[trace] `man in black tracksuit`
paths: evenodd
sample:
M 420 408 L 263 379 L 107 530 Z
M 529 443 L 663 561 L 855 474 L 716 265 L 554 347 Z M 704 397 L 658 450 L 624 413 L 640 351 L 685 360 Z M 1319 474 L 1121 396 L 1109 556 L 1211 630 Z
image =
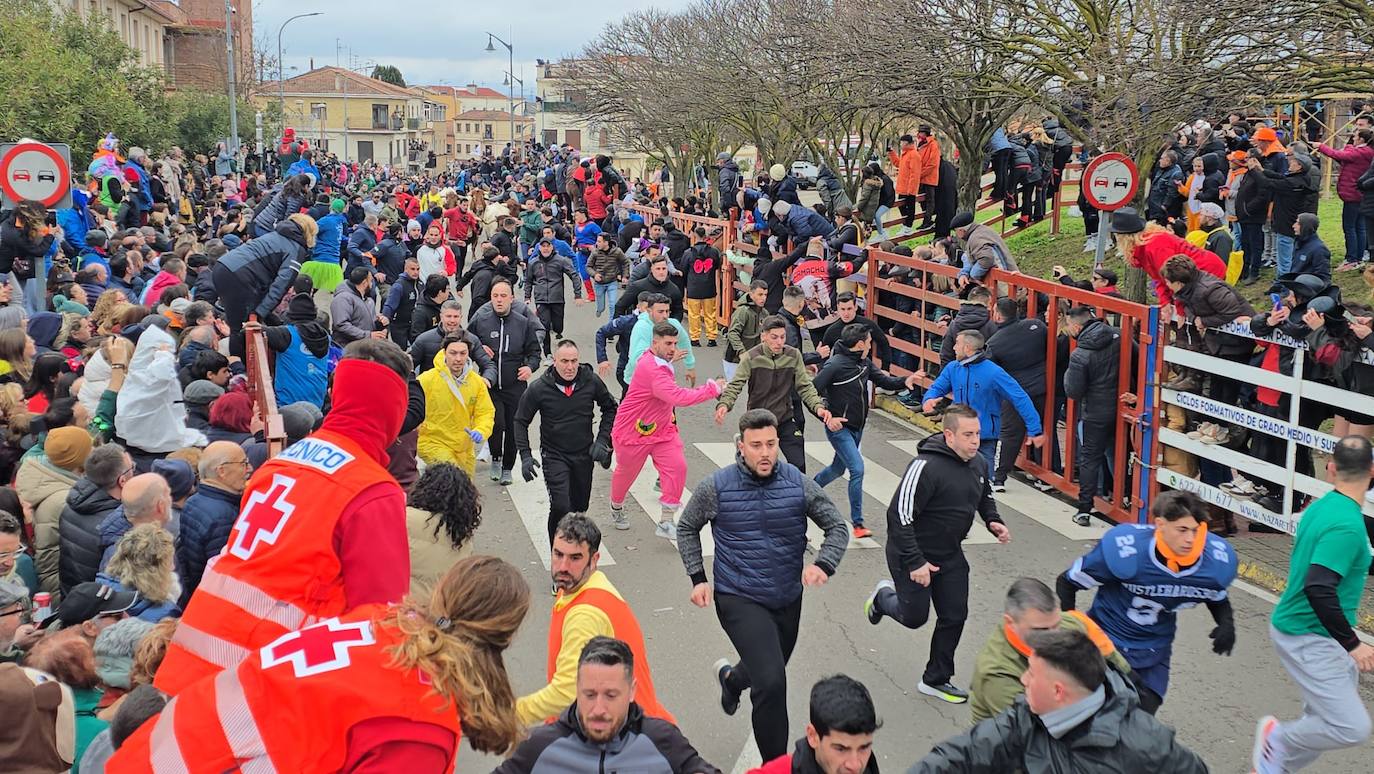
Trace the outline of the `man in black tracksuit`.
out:
M 457 282 L 457 289 L 460 293 L 468 284 L 472 286 L 469 310 L 469 322 L 475 316 L 480 308 L 490 300 L 491 285 L 499 279 L 505 279 L 514 286 L 518 279 L 518 266 L 494 247 L 489 246 L 483 249 L 482 256 L 473 263 Z
M 516 456 L 515 417 L 519 402 L 534 371 L 539 367 L 542 353 L 537 327 L 530 318 L 514 309 L 512 284 L 502 277 L 492 283 L 490 303 L 471 319 L 468 329 L 481 343 L 496 365 L 496 381 L 489 392 L 495 409 L 495 424 L 489 443 L 491 458 L 491 478 L 507 485 L 511 483 Z
M 534 460 L 529 435 L 529 427 L 536 413 L 540 415 L 540 444 L 542 468 L 550 503 L 547 529 L 551 546 L 558 521 L 570 512 L 585 513 L 589 506 L 594 461 L 609 469 L 611 458 L 611 436 L 617 405 L 602 379 L 595 374 L 589 364 L 580 364 L 577 344 L 566 340 L 555 346 L 553 366 L 532 382 L 521 398 L 515 416 L 515 443 L 522 461 L 522 476 L 530 482 L 541 463 Z M 600 406 L 600 422 L 594 437 L 592 431 L 593 405 Z M 624 517 L 624 527 L 618 522 L 614 525 L 621 530 L 629 528 L 628 517 Z
M 1093 308 L 1080 306 L 1070 310 L 1066 317 L 1066 332 L 1078 342 L 1069 358 L 1064 377 L 1064 396 L 1078 402 L 1078 413 L 1081 420 L 1081 440 L 1077 455 L 1079 492 L 1078 509 L 1072 520 L 1082 527 L 1091 523 L 1094 502 L 1105 476 L 1109 455 L 1114 446 L 1115 429 L 1120 405 L 1119 375 L 1121 332 L 1095 316 Z
M 966 404 L 953 404 L 944 413 L 942 434 L 928 437 L 919 443 L 917 456 L 907 468 L 887 510 L 887 564 L 893 580 L 880 580 L 864 606 L 869 621 L 876 626 L 884 615 L 913 630 L 926 624 L 933 603 L 937 620 L 931 638 L 931 652 L 918 688 L 919 692 L 956 705 L 967 702 L 968 694 L 950 683 L 954 672 L 954 658 L 968 610 L 969 568 L 960 546 L 972 525 L 975 510 L 983 519 L 987 528 L 1002 544 L 1010 541 L 1010 533 L 998 513 L 990 486 L 986 458 L 979 454 L 980 437 L 978 413 Z
M 1046 379 L 1047 325 L 1038 318 L 1018 319 L 1018 306 L 1015 298 L 998 298 L 993 310 L 993 319 L 998 328 L 986 345 L 987 358 L 1000 366 L 1021 386 L 1039 413 L 1042 428 L 1049 428 L 1045 411 Z M 998 458 L 997 468 L 993 473 L 993 491 L 1000 491 L 1015 465 L 1018 450 L 1022 447 L 1027 431 L 1024 421 L 1009 402 L 1004 401 L 1001 414 L 1000 447 L 1003 451 Z M 1057 434 L 1047 432 L 1047 443 L 1053 444 Z M 1055 448 L 1050 445 L 1050 459 L 1054 460 Z M 1040 450 L 1033 450 L 1031 454 L 1040 454 Z
M 669 262 L 666 256 L 657 256 L 649 260 L 649 276 L 632 281 L 618 299 L 614 311 L 615 315 L 619 316 L 630 313 L 636 305 L 639 294 L 646 291 L 663 294 L 669 298 L 670 306 L 670 316 L 680 321 L 684 319 L 683 291 L 669 276 Z
M 533 300 L 538 315 L 546 331 L 544 346 L 545 355 L 551 355 L 557 339 L 562 337 L 564 323 L 565 299 L 563 277 L 570 278 L 576 303 L 583 304 L 583 287 L 581 278 L 569 259 L 555 253 L 552 241 L 546 238 L 541 239 L 535 252 L 530 258 L 525 273 L 525 301 L 528 305 Z

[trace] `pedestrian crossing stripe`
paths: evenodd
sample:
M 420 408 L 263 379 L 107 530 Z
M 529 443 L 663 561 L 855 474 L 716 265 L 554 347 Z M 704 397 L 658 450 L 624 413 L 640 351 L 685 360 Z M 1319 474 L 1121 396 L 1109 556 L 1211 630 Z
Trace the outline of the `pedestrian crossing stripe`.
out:
M 1006 484 L 1006 492 L 995 495 L 997 502 L 1073 540 L 1097 540 L 1110 526 L 1097 518 L 1088 527 L 1075 525 L 1071 519 L 1077 508 L 1052 497 L 1048 496 L 1013 478 L 1009 478 Z M 888 440 L 888 443 L 914 457 L 917 453 L 920 440 Z M 997 541 L 991 534 L 975 525 L 967 542 L 972 543 Z
M 660 502 L 660 493 L 654 490 L 654 484 L 657 479 L 657 474 L 652 464 L 652 460 L 646 460 L 644 466 L 629 490 L 630 494 L 640 506 L 650 525 L 656 528 L 662 508 Z M 714 541 L 709 527 L 703 529 L 700 534 L 702 557 L 714 556 Z M 675 524 L 691 498 L 691 487 L 684 487 L 682 498 L 681 507 L 675 516 Z
M 549 499 L 545 483 L 541 475 L 530 482 L 525 482 L 517 469 L 510 485 L 500 488 L 506 491 L 517 511 L 539 558 L 546 570 L 550 570 L 550 551 L 548 545 L 547 521 L 549 510 Z M 616 564 L 605 539 L 607 531 L 603 530 L 603 537 L 600 549 L 599 566 L 608 566 Z

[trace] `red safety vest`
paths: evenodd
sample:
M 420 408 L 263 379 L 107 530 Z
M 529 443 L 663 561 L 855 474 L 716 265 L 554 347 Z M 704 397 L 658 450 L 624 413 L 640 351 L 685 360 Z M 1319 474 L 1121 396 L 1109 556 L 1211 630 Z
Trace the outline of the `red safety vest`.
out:
M 547 680 L 552 681 L 555 674 L 558 655 L 562 648 L 563 621 L 569 611 L 580 605 L 592 605 L 606 614 L 610 621 L 614 637 L 624 642 L 629 646 L 634 658 L 635 701 L 647 716 L 660 718 L 676 725 L 675 717 L 658 702 L 654 689 L 641 630 L 633 613 L 625 601 L 609 590 L 598 588 L 589 588 L 579 592 L 568 605 L 560 609 L 555 607 L 550 625 L 548 645 Z
M 405 635 L 381 621 L 391 609 L 384 605 L 365 605 L 342 618 L 330 619 L 280 637 L 237 666 L 189 686 L 166 705 L 163 711 L 130 736 L 106 765 L 108 774 L 143 772 L 190 774 L 220 774 L 224 772 L 281 772 L 292 774 L 339 771 L 346 759 L 349 731 L 359 723 L 375 718 L 396 717 L 443 726 L 455 735 L 454 758 L 461 733 L 457 705 L 436 693 L 426 675 L 414 668 L 403 672 L 392 666 L 391 650 Z M 451 757 L 445 770 L 453 769 Z
M 243 494 L 241 511 L 222 553 L 210 562 L 181 619 L 153 684 L 171 696 L 203 677 L 239 665 L 251 651 L 318 620 L 337 616 L 346 611 L 341 566 L 333 545 L 334 529 L 343 510 L 360 492 L 376 484 L 396 480 L 351 440 L 334 432 L 320 431 L 287 448 L 256 471 Z

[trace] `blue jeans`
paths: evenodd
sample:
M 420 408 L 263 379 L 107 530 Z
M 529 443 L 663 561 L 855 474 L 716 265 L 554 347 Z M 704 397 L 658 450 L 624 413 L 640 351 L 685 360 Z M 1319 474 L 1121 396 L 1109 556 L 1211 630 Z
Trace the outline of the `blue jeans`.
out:
M 1345 242 L 1345 262 L 1360 262 L 1364 260 L 1365 253 L 1368 247 L 1368 235 L 1366 231 L 1366 223 L 1360 212 L 1360 203 L 1344 202 L 1342 209 L 1342 225 Z
M 891 208 L 883 205 L 879 205 L 874 217 L 873 225 L 874 231 L 880 235 L 884 235 L 883 221 L 884 217 Z
M 589 253 L 580 248 L 575 251 L 573 262 L 578 273 L 584 281 L 590 278 L 586 266 Z
M 1276 270 L 1278 277 L 1290 273 L 1296 238 L 1292 235 L 1284 235 L 1275 233 L 1275 252 Z
M 614 281 L 605 283 L 594 283 L 594 292 L 596 299 L 596 315 L 600 316 L 608 304 L 613 317 L 618 296 L 619 286 L 618 282 Z
M 855 527 L 863 525 L 863 496 L 864 462 L 859 450 L 863 430 L 853 430 L 842 427 L 837 433 L 826 429 L 826 435 L 835 451 L 835 455 L 831 464 L 817 473 L 815 480 L 818 485 L 823 487 L 842 476 L 847 469 L 849 475 L 847 490 L 852 522 Z
M 996 458 L 999 442 L 998 436 L 993 438 L 984 438 L 980 440 L 979 452 L 985 459 L 987 463 L 988 478 L 991 479 L 994 471 L 996 470 Z

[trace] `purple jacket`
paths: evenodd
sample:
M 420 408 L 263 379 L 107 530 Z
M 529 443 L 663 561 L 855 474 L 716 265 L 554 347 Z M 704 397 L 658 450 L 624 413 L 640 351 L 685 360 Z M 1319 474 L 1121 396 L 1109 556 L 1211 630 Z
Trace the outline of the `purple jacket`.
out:
M 1362 192 L 1357 185 L 1357 180 L 1374 162 L 1374 146 L 1359 146 L 1349 145 L 1340 149 L 1335 149 L 1323 144 L 1318 146 L 1317 151 L 1340 163 L 1340 169 L 1337 181 L 1337 190 L 1339 198 L 1344 202 L 1359 203 L 1362 198 Z

